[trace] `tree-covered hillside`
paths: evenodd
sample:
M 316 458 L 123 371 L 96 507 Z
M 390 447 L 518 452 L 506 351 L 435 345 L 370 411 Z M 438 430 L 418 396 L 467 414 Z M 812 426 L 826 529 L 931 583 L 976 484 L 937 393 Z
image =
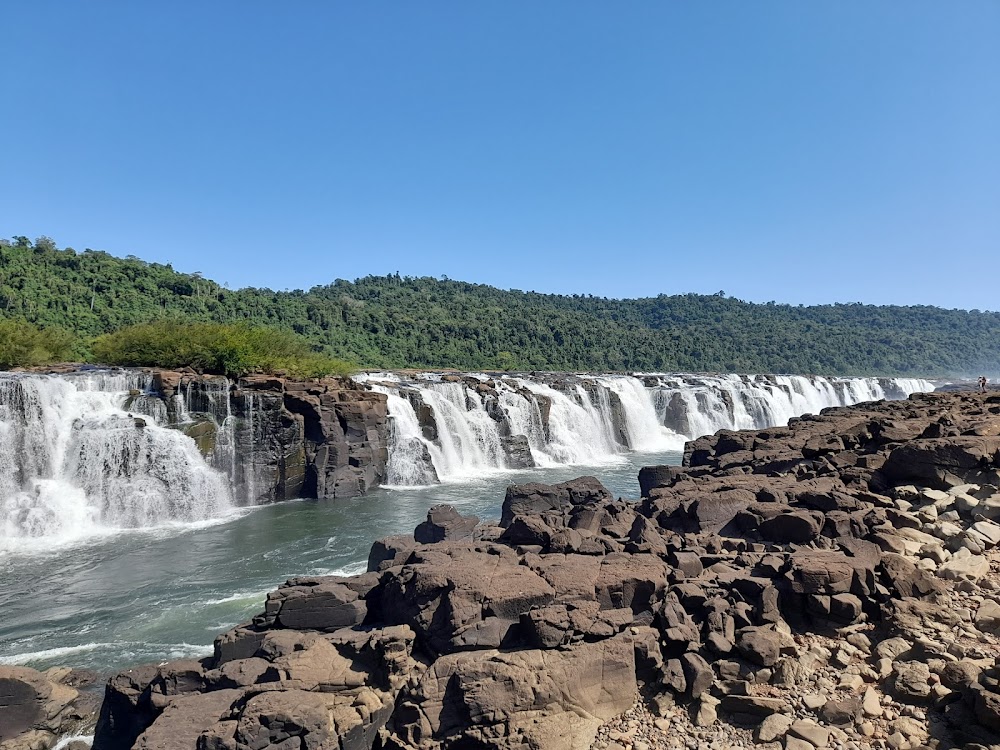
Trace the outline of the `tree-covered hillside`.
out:
M 230 291 L 197 274 L 180 273 L 167 266 L 88 250 L 59 249 L 49 238 L 0 240 L 0 316 L 74 332 L 77 356 L 92 356 L 92 338 L 125 326 L 157 320 L 240 322 L 286 328 L 304 336 L 318 352 L 351 360 L 365 367 L 451 367 L 463 369 L 510 369 L 786 372 L 840 374 L 966 375 L 997 372 L 1000 359 L 1000 313 L 950 310 L 926 306 L 905 307 L 846 304 L 804 307 L 775 304 L 752 304 L 720 295 L 680 295 L 620 301 L 583 295 L 545 295 L 435 278 L 370 277 L 288 292 L 252 288 Z

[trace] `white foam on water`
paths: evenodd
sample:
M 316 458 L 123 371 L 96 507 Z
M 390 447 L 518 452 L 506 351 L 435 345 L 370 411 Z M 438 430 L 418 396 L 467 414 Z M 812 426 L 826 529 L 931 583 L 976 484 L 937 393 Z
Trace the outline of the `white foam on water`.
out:
M 56 537 L 26 537 L 0 538 L 0 561 L 9 557 L 36 557 L 41 558 L 58 556 L 69 550 L 104 544 L 120 536 L 138 537 L 147 536 L 165 538 L 227 524 L 252 512 L 258 510 L 260 506 L 230 507 L 216 517 L 190 522 L 166 520 L 158 524 L 140 528 L 132 528 L 109 526 L 100 526 L 82 531 L 78 535 L 67 534 Z
M 114 655 L 115 659 L 129 661 L 138 656 L 140 661 L 156 658 L 153 654 L 166 656 L 170 659 L 201 658 L 211 655 L 215 648 L 210 644 L 191 644 L 186 642 L 169 644 L 132 641 L 115 641 L 90 643 L 73 646 L 59 647 L 15 654 L 0 657 L 0 664 L 13 666 L 57 663 L 60 664 L 73 663 L 80 654 L 98 651 L 106 651 Z
M 263 602 L 266 598 L 267 594 L 271 592 L 275 587 L 255 591 L 241 591 L 222 598 L 207 600 L 200 603 L 200 606 L 207 607 L 220 605 L 237 602 L 251 602 L 258 601 Z
M 105 648 L 112 648 L 115 644 L 109 643 L 89 643 L 76 646 L 59 647 L 5 656 L 0 656 L 0 664 L 12 666 L 19 666 L 34 662 L 61 659 L 65 657 Z
M 65 735 L 61 737 L 52 750 L 62 750 L 72 743 L 82 743 L 92 747 L 95 735 L 75 734 L 77 735 Z
M 367 561 L 353 563 L 342 567 L 329 569 L 314 569 L 310 575 L 323 576 L 328 576 L 349 577 L 362 574 L 367 571 Z
M 175 644 L 161 645 L 171 659 L 187 659 L 202 658 L 214 654 L 214 645 L 204 645 L 181 643 Z M 156 644 L 147 644 L 151 647 L 155 647 Z

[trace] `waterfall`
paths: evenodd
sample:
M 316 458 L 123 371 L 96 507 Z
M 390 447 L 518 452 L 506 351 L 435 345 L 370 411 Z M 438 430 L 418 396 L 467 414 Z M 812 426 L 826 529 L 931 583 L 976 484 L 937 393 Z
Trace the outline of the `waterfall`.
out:
M 572 388 L 572 396 L 547 384 L 519 378 L 518 383 L 525 389 L 533 394 L 544 397 L 551 404 L 548 415 L 548 440 L 537 450 L 554 464 L 601 464 L 619 453 L 620 449 L 613 437 L 613 427 L 609 420 L 610 413 L 603 413 L 593 405 L 585 392 L 578 387 Z
M 714 433 L 720 429 L 757 429 L 786 424 L 789 419 L 808 413 L 817 413 L 825 408 L 851 405 L 872 400 L 906 398 L 910 393 L 934 390 L 933 382 L 917 379 L 835 378 L 778 375 L 731 375 L 709 376 L 674 375 L 670 376 L 647 376 L 647 385 L 652 388 L 659 419 L 666 426 L 691 438 Z
M 30 547 L 33 541 L 43 537 L 47 543 L 67 541 L 115 529 L 152 527 L 170 523 L 202 521 L 217 516 L 232 506 L 226 478 L 206 464 L 194 441 L 179 431 L 165 427 L 160 419 L 166 414 L 151 405 L 155 398 L 141 398 L 152 382 L 144 374 L 92 372 L 63 376 L 0 374 L 0 550 Z
M 243 396 L 246 419 L 246 429 L 248 448 L 245 455 L 243 466 L 244 484 L 247 501 L 252 504 L 257 501 L 257 466 L 253 459 L 255 455 L 255 429 L 254 418 L 255 400 L 253 391 L 246 391 Z M 235 477 L 236 466 L 234 459 L 233 472 L 230 476 Z
M 434 465 L 445 466 L 443 451 L 436 445 L 422 436 L 418 419 L 412 405 L 408 401 L 389 391 L 388 400 L 390 415 L 391 441 L 393 448 L 389 454 L 387 473 L 387 485 L 415 486 L 432 484 L 440 479 Z M 437 465 L 433 461 L 432 455 L 437 455 Z
M 501 426 L 488 415 L 484 403 L 462 383 L 428 382 L 420 392 L 421 403 L 434 417 L 437 439 L 428 439 L 423 433 L 420 421 L 412 404 L 385 386 L 375 385 L 375 389 L 388 394 L 392 437 L 388 469 L 388 485 L 422 485 L 440 481 L 461 481 L 480 476 L 483 472 L 506 468 L 506 460 L 502 442 Z
M 180 383 L 178 395 L 173 396 L 177 414 L 171 424 L 195 438 L 211 466 L 227 476 L 241 505 L 253 505 L 259 500 L 258 489 L 262 485 L 255 460 L 255 446 L 256 440 L 255 411 L 258 405 L 252 391 L 235 390 L 234 383 L 224 376 L 203 376 Z
M 430 383 L 422 393 L 425 402 L 433 409 L 437 419 L 440 443 L 445 464 L 438 472 L 443 477 L 458 479 L 479 476 L 482 471 L 506 466 L 497 423 L 487 415 L 484 403 L 463 383 Z
M 832 378 L 790 375 L 720 375 L 648 374 L 639 376 L 538 374 L 513 376 L 423 374 L 409 378 L 387 373 L 372 373 L 356 378 L 387 394 L 391 428 L 389 484 L 407 486 L 466 480 L 486 472 L 512 469 L 509 447 L 518 441 L 529 450 L 534 466 L 582 465 L 593 466 L 617 461 L 625 451 L 656 453 L 682 450 L 686 441 L 724 429 L 758 429 L 786 424 L 792 418 L 835 406 L 845 406 L 871 400 L 904 398 L 913 392 L 934 390 L 934 385 L 927 380 L 895 378 Z
M 617 395 L 623 408 L 629 448 L 638 452 L 659 452 L 684 449 L 685 436 L 669 428 L 659 419 L 651 390 L 645 387 L 641 381 L 633 377 L 598 377 L 598 383 Z
M 525 436 L 535 465 L 543 467 L 557 465 L 558 461 L 546 452 L 548 441 L 545 425 L 539 401 L 531 397 L 523 385 L 518 390 L 516 384 L 500 382 L 498 389 L 498 404 L 506 419 L 507 427 L 511 434 Z

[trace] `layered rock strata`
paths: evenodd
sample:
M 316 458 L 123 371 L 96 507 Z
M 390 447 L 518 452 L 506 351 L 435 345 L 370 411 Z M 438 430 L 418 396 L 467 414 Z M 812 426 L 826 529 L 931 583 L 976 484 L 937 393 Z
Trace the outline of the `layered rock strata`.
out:
M 372 548 L 368 573 L 356 577 L 294 578 L 269 596 L 263 614 L 217 638 L 213 658 L 132 669 L 109 681 L 94 744 L 97 750 L 187 748 L 202 750 L 512 748 L 734 747 L 753 741 L 766 748 L 985 748 L 1000 743 L 1000 560 L 1000 395 L 946 394 L 827 410 L 777 429 L 721 433 L 689 443 L 683 467 L 652 467 L 639 475 L 644 495 L 637 503 L 614 498 L 594 478 L 509 488 L 499 525 L 480 525 L 445 508 L 432 509 L 417 536 L 383 539 Z
M 314 498 L 333 498 L 358 496 L 380 485 L 385 480 L 388 457 L 389 428 L 386 397 L 348 379 L 328 379 L 305 382 L 270 376 L 250 376 L 233 381 L 221 377 L 163 370 L 153 371 L 153 392 L 162 405 L 134 402 L 129 408 L 162 410 L 170 423 L 187 432 L 216 467 L 230 475 L 237 497 L 250 504 L 303 497 Z

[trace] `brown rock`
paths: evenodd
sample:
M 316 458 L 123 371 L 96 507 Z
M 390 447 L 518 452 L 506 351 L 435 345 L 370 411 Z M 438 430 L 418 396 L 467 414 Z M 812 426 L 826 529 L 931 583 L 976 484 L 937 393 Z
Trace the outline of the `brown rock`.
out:
M 428 509 L 427 520 L 416 527 L 414 534 L 415 542 L 423 544 L 435 543 L 446 540 L 466 540 L 472 538 L 473 531 L 480 520 L 475 515 L 461 516 L 451 505 L 438 505 Z

